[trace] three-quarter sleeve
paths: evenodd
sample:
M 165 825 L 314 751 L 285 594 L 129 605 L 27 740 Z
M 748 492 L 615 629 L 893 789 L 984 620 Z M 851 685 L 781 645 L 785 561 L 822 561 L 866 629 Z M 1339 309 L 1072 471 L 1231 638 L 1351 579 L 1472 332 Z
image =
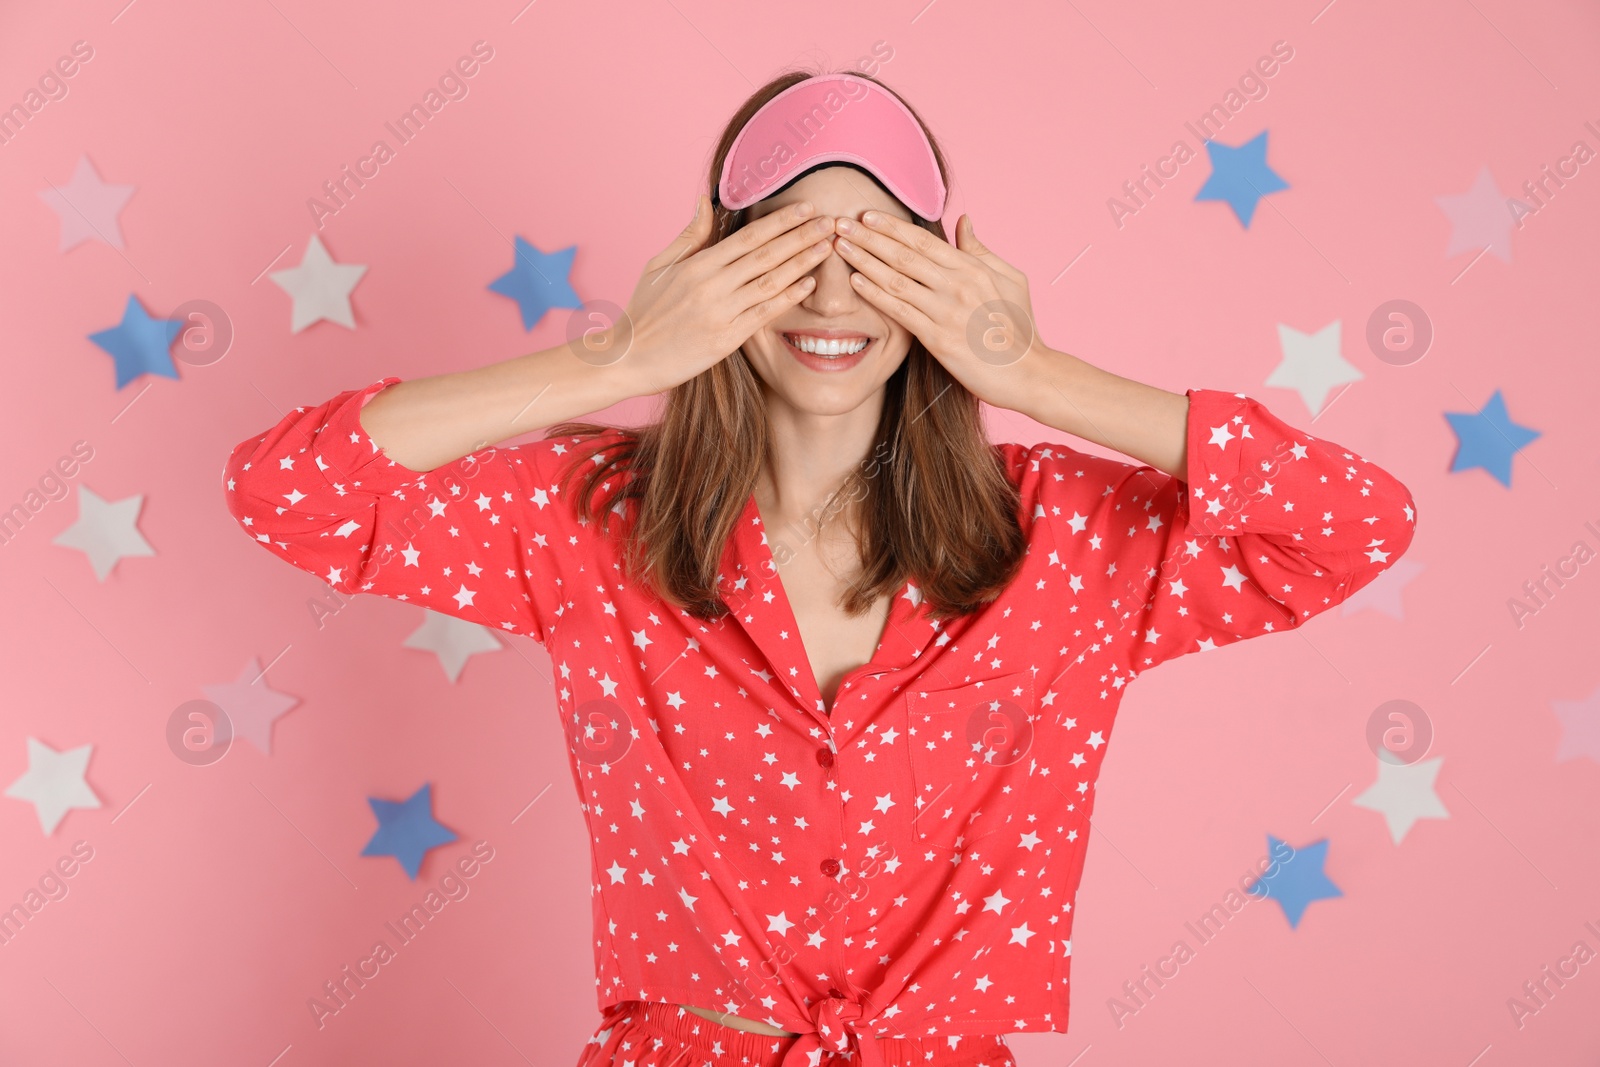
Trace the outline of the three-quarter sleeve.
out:
M 1080 572 L 1074 588 L 1098 587 L 1111 601 L 1099 611 L 1109 627 L 1114 659 L 1136 673 L 1190 652 L 1209 650 L 1251 637 L 1294 628 L 1368 584 L 1402 555 L 1412 541 L 1416 519 L 1414 500 L 1405 486 L 1383 468 L 1348 449 L 1294 428 L 1245 394 L 1191 388 L 1186 429 L 1186 477 L 1180 480 L 1152 467 L 1090 456 L 1059 444 L 1033 446 L 1028 484 L 1036 498 L 1033 520 L 1051 523 L 1064 568 Z
M 269 429 L 235 446 L 224 469 L 227 507 L 246 532 L 264 548 L 343 593 L 369 593 L 417 604 L 495 629 L 528 635 L 543 644 L 563 609 L 563 586 L 581 542 L 581 524 L 559 498 L 558 471 L 569 441 L 545 439 L 528 445 L 482 449 L 430 472 L 416 472 L 390 460 L 361 427 L 360 411 L 377 392 L 401 379 L 388 376 L 365 387 L 341 393 L 321 405 L 296 409 Z

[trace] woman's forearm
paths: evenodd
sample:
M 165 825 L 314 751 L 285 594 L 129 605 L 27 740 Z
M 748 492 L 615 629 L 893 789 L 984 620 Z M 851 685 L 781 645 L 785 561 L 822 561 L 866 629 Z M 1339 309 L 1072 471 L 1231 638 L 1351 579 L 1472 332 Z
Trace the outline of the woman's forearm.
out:
M 1115 450 L 1180 479 L 1185 478 L 1189 398 L 1099 369 L 1074 356 L 1048 349 L 1037 365 L 1038 381 L 1030 386 L 1027 394 L 1033 398 L 1022 413 L 1045 425 Z
M 362 428 L 391 460 L 414 471 L 428 472 L 488 446 L 528 432 L 589 414 L 648 391 L 629 373 L 630 361 L 625 359 L 600 367 L 578 358 L 565 344 L 475 369 L 398 382 L 378 392 L 359 414 Z

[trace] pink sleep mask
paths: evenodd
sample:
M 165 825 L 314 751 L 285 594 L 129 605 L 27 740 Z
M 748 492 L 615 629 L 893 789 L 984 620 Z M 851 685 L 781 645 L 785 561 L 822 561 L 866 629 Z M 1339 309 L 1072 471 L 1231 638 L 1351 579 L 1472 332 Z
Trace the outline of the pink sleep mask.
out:
M 826 161 L 854 164 L 874 175 L 895 198 L 920 217 L 934 222 L 943 215 L 946 188 L 929 141 L 914 115 L 893 95 L 874 82 L 845 72 L 808 78 L 779 93 L 760 108 L 740 130 L 725 159 L 718 186 L 720 204 L 731 210 L 742 209 L 781 189 L 793 177 Z

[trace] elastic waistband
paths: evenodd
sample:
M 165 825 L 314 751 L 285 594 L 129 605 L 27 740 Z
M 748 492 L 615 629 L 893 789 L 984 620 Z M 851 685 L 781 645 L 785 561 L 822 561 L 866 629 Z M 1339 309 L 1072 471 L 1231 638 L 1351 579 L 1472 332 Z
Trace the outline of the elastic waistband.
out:
M 692 1049 L 710 1063 L 760 1067 L 777 1067 L 800 1036 L 776 1037 L 738 1029 L 704 1018 L 674 1003 L 631 1001 L 616 1005 L 607 1014 L 607 1023 L 637 1026 L 658 1037 Z M 957 1037 L 903 1038 L 874 1038 L 888 1067 L 975 1067 L 980 1064 L 1004 1065 L 1014 1063 L 1001 1035 L 961 1035 Z

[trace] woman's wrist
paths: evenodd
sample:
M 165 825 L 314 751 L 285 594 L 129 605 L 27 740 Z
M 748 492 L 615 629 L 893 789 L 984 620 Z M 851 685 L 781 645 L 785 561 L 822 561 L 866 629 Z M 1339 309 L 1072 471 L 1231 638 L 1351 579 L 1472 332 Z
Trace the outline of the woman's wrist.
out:
M 611 348 L 608 329 L 604 342 L 591 335 L 520 357 L 520 371 L 514 392 L 520 401 L 508 409 L 508 438 L 611 408 L 615 404 L 654 392 L 639 376 L 639 363 L 632 352 L 617 353 Z
M 503 441 L 599 411 L 639 394 L 622 360 L 611 364 L 590 361 L 571 345 L 564 344 L 478 368 L 401 381 L 376 393 L 359 415 L 364 431 L 392 460 L 412 470 L 424 473 Z
M 1167 391 L 1104 370 L 1069 354 L 1042 346 L 1017 365 L 1029 367 L 1019 412 L 1039 423 L 1124 454 L 1181 479 L 1186 458 L 1188 397 L 1184 394 Z

